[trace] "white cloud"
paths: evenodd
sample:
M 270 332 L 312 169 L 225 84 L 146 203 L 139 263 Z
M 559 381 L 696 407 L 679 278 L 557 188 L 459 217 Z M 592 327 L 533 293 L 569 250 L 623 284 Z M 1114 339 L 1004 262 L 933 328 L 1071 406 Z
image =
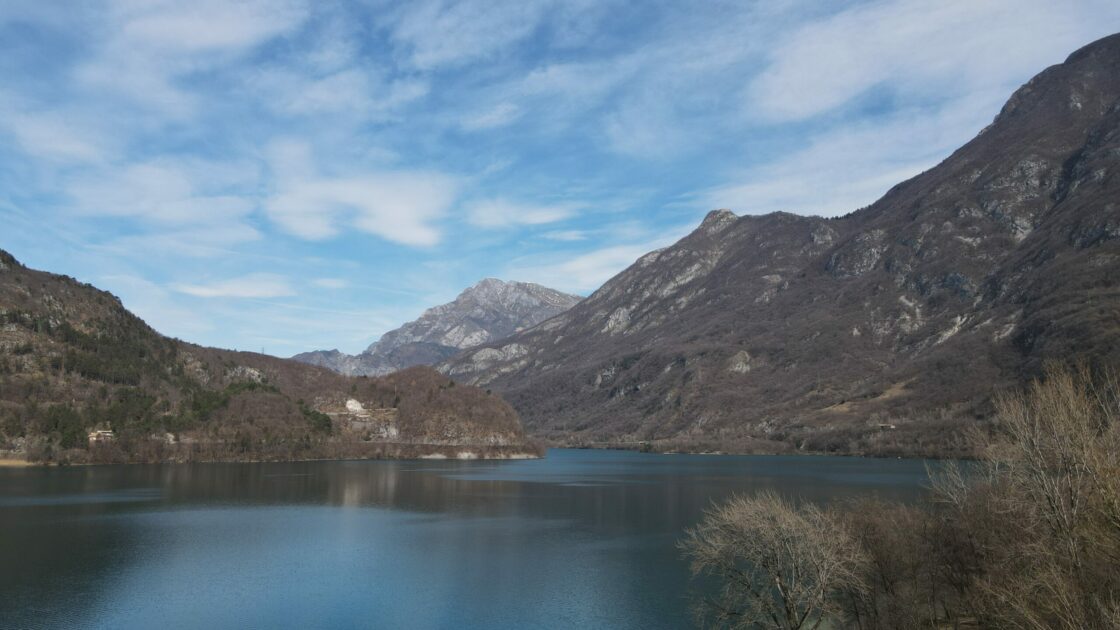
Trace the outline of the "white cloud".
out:
M 328 289 L 344 289 L 348 287 L 349 283 L 347 280 L 338 278 L 318 278 L 311 281 L 315 286 Z
M 525 73 L 519 72 L 505 74 L 503 79 L 487 86 L 479 91 L 468 90 L 456 95 L 462 107 L 447 118 L 450 124 L 465 132 L 491 132 L 504 129 L 520 121 L 531 121 L 533 132 L 549 134 L 575 126 L 588 125 L 594 126 L 600 115 L 595 111 L 609 101 L 610 96 L 637 73 L 642 66 L 635 55 L 603 61 L 545 63 Z
M 729 3 L 712 12 L 681 5 L 663 5 L 664 26 L 651 38 L 645 32 L 624 48 L 593 56 L 553 55 L 526 73 L 511 73 L 511 78 L 471 95 L 482 105 L 460 125 L 469 129 L 477 121 L 498 127 L 509 122 L 503 114 L 516 111 L 519 120 L 532 120 L 536 133 L 555 133 L 581 126 L 588 139 L 601 140 L 608 150 L 633 157 L 662 158 L 696 150 L 714 136 L 727 137 L 731 123 L 741 124 L 741 106 L 735 95 L 744 79 L 757 70 L 758 52 L 773 35 L 775 4 L 788 9 L 788 1 L 761 4 Z M 592 16 L 592 20 L 578 19 L 580 34 L 598 19 L 598 12 L 614 17 L 620 15 L 604 2 L 578 8 L 576 16 Z
M 457 178 L 441 173 L 417 171 L 379 171 L 332 177 L 319 175 L 310 162 L 310 149 L 304 145 L 288 143 L 274 147 L 272 161 L 275 190 L 264 204 L 268 216 L 284 230 L 305 239 L 320 240 L 336 236 L 346 225 L 396 243 L 414 246 L 432 246 L 442 238 L 437 223 L 445 214 L 456 198 L 460 184 Z
M 582 230 L 559 230 L 545 233 L 541 235 L 544 239 L 556 241 L 570 242 L 586 240 L 588 236 L 587 232 Z
M 43 159 L 67 162 L 100 162 L 110 155 L 109 140 L 88 121 L 78 122 L 84 117 L 78 112 L 4 112 L 1 124 L 9 130 L 26 154 Z
M 660 90 L 650 89 L 643 94 L 629 98 L 605 118 L 604 134 L 610 148 L 614 152 L 637 157 L 664 157 L 678 154 L 684 148 L 695 142 L 696 136 L 687 134 L 673 107 L 673 99 L 671 95 Z
M 350 225 L 364 232 L 398 243 L 415 246 L 429 246 L 440 242 L 440 231 L 435 224 L 445 213 L 453 201 L 458 185 L 452 178 L 440 174 L 401 172 L 371 173 L 349 178 L 318 178 L 284 183 L 279 192 L 269 199 L 266 205 L 269 216 L 288 232 L 306 239 L 317 240 L 336 236 L 344 225 Z
M 177 257 L 208 258 L 229 257 L 237 254 L 234 248 L 241 244 L 260 240 L 264 237 L 257 229 L 241 222 L 230 222 L 225 224 L 155 231 L 115 238 L 95 248 L 101 251 L 123 257 L 140 258 L 150 263 L 157 258 Z
M 215 165 L 198 162 L 153 161 L 119 168 L 107 167 L 102 171 L 79 177 L 69 185 L 68 192 L 74 203 L 75 210 L 82 214 L 98 216 L 133 217 L 150 222 L 173 225 L 213 225 L 235 223 L 251 212 L 255 206 L 253 200 L 235 191 L 227 191 L 220 178 L 215 181 Z M 226 164 L 229 170 L 251 177 L 250 183 L 256 179 L 253 169 Z
M 614 245 L 582 253 L 571 254 L 562 258 L 557 255 L 548 255 L 546 260 L 531 258 L 514 261 L 505 276 L 537 283 L 562 290 L 587 294 L 595 290 L 612 277 L 631 265 L 640 257 L 654 250 L 672 244 L 693 229 L 695 225 L 677 227 L 663 232 L 659 237 L 643 243 Z
M 550 205 L 540 205 L 517 203 L 500 198 L 472 202 L 467 208 L 468 219 L 472 224 L 486 228 L 501 228 L 515 226 L 538 225 L 556 222 L 572 217 L 580 206 L 570 204 Z
M 206 284 L 186 284 L 180 283 L 172 285 L 173 289 L 179 292 L 197 297 L 210 298 L 270 298 L 291 296 L 295 294 L 287 279 L 279 275 L 267 273 L 253 273 L 247 275 Z
M 990 0 L 970 2 L 928 2 L 924 0 L 900 0 L 861 5 L 799 28 L 772 48 L 770 66 L 754 80 L 747 92 L 748 108 L 771 120 L 800 120 L 832 109 L 881 84 L 906 95 L 951 96 L 1006 83 L 1034 73 L 1052 63 L 1060 62 L 1072 49 L 1114 30 L 1120 18 L 1120 6 L 1113 2 L 1052 3 L 1046 0 Z
M 531 35 L 540 23 L 553 3 L 546 0 L 465 0 L 449 2 L 442 0 L 408 2 L 405 9 L 397 15 L 392 28 L 392 39 L 405 53 L 413 66 L 422 69 L 461 65 L 490 57 Z
M 351 68 L 317 77 L 305 73 L 283 69 L 275 69 L 259 73 L 250 82 L 254 93 L 268 95 L 263 99 L 269 106 L 284 113 L 300 115 L 317 115 L 347 112 L 359 118 L 373 120 L 383 119 L 405 105 L 427 94 L 429 87 L 425 81 L 409 79 L 387 82 L 367 69 Z
M 298 27 L 307 16 L 307 8 L 303 0 L 200 0 L 193 2 L 179 2 L 175 0 L 115 0 L 98 26 L 95 52 L 74 72 L 80 83 L 114 99 L 124 98 L 163 119 L 179 119 L 193 116 L 198 107 L 199 95 L 183 88 L 178 82 L 179 77 L 221 66 L 249 50 Z
M 522 109 L 518 105 L 507 102 L 502 102 L 477 114 L 464 118 L 459 124 L 465 131 L 474 131 L 487 130 L 505 126 L 514 122 L 523 115 Z
M 873 121 L 852 123 L 820 135 L 802 150 L 789 153 L 774 161 L 736 174 L 732 183 L 701 192 L 695 197 L 699 206 L 710 209 L 727 207 L 741 213 L 760 214 L 776 211 L 833 216 L 849 212 L 872 203 L 893 186 L 935 165 L 953 150 L 973 137 L 989 122 L 1006 95 L 988 91 L 956 102 L 944 108 L 914 109 Z
M 361 47 L 360 25 L 337 16 L 325 24 L 313 37 L 307 51 L 300 55 L 300 60 L 316 71 L 325 72 L 338 71 L 354 64 L 358 59 Z
M 559 107 L 563 112 L 593 106 L 623 82 L 634 77 L 648 59 L 642 55 L 634 54 L 604 61 L 555 63 L 537 68 L 507 87 L 510 94 L 523 98 L 545 98 L 549 107 Z
M 118 0 L 112 3 L 112 10 L 116 18 L 119 38 L 126 40 L 130 46 L 162 51 L 204 52 L 238 50 L 249 48 L 290 30 L 304 20 L 307 14 L 307 6 L 300 0 L 196 0 L 184 3 L 177 0 L 159 0 L 138 2 L 133 0 Z
M 562 262 L 521 268 L 511 272 L 511 276 L 562 290 L 582 292 L 594 291 L 606 281 L 633 263 L 643 255 L 658 247 L 649 245 L 618 245 L 604 248 L 575 256 Z

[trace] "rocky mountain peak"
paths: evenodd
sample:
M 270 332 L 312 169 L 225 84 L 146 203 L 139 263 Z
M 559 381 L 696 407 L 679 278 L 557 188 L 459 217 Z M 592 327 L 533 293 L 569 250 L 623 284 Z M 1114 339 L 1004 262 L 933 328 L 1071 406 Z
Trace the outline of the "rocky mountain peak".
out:
M 1 249 L 0 250 L 0 271 L 5 271 L 14 268 L 18 268 L 21 266 L 17 259 L 9 253 Z
M 581 299 L 537 284 L 486 278 L 461 292 L 452 302 L 427 309 L 419 318 L 385 334 L 359 355 L 319 351 L 300 354 L 292 358 L 330 368 L 345 374 L 358 375 L 382 375 L 415 365 L 432 365 L 463 349 L 503 338 L 530 327 L 567 310 Z
M 508 282 L 495 278 L 486 278 L 465 289 L 456 297 L 456 301 L 463 299 L 486 299 L 499 294 L 507 290 L 513 283 Z
M 485 291 L 499 289 L 515 283 L 511 282 L 507 282 L 497 278 L 489 277 L 481 280 L 474 285 L 464 290 L 464 293 L 475 291 Z
M 698 229 L 709 234 L 714 234 L 735 223 L 740 218 L 729 209 L 717 209 L 709 212 L 702 221 Z

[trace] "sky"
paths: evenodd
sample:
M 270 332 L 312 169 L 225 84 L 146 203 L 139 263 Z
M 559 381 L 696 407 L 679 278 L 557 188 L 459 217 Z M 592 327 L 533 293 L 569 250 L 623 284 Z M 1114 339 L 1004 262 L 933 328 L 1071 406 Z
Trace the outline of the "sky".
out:
M 534 282 L 585 295 L 649 250 L 672 244 L 716 207 L 750 215 L 782 210 L 833 217 L 870 204 L 893 185 L 934 165 L 988 124 L 1015 88 L 1081 46 L 1120 29 L 1120 3 L 1110 0 L 886 0 L 877 2 L 589 0 L 192 0 L 90 0 L 66 2 L 0 1 L 0 246 L 29 266 L 71 276 L 112 292 L 158 331 L 190 342 L 283 355 L 334 347 L 352 353 L 485 277 Z

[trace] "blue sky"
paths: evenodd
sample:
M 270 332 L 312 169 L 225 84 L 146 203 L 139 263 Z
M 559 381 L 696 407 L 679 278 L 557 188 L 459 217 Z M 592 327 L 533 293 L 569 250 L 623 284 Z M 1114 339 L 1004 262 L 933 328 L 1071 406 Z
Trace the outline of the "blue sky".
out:
M 74 276 L 111 292 L 161 332 L 199 343 L 285 355 L 334 346 L 350 353 L 484 277 L 525 280 L 586 294 L 643 253 L 682 237 L 713 207 L 754 214 L 779 210 L 822 215 L 842 214 L 873 201 L 892 185 L 936 163 L 987 125 L 1014 88 L 1081 45 L 1120 29 L 1120 3 L 979 0 L 850 2 L 686 2 L 586 0 L 413 0 L 408 2 L 304 0 L 85 1 L 4 0 L 0 5 L 0 245 L 33 267 Z

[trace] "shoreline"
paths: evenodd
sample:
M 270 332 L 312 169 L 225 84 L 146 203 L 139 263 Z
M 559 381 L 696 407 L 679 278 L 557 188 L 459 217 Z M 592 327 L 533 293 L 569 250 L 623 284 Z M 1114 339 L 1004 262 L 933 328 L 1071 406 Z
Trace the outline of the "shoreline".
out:
M 517 452 L 499 456 L 480 457 L 473 453 L 464 453 L 449 457 L 441 453 L 420 455 L 412 457 L 324 457 L 277 459 L 208 459 L 186 460 L 172 458 L 154 461 L 86 462 L 68 462 L 50 461 L 36 462 L 15 458 L 0 458 L 0 468 L 49 468 L 136 465 L 178 465 L 201 464 L 250 464 L 273 463 L 303 463 L 308 462 L 357 461 L 515 461 L 544 459 L 546 455 L 539 455 L 529 452 Z
M 546 459 L 547 455 L 528 452 L 518 452 L 497 456 L 481 457 L 474 453 L 463 452 L 450 456 L 443 453 L 431 453 L 409 457 L 320 457 L 281 459 L 201 459 L 197 460 L 169 459 L 153 461 L 99 462 L 33 462 L 18 458 L 0 458 L 0 468 L 63 467 L 128 465 L 239 464 L 323 462 L 340 461 L 358 462 L 365 461 L 517 461 Z M 600 451 L 618 451 L 660 456 L 673 456 L 686 455 L 716 457 L 771 457 L 780 456 L 814 458 L 848 458 L 925 461 L 974 461 L 978 458 L 915 456 L 907 457 L 852 453 L 800 452 L 779 452 L 643 451 L 634 448 L 599 446 L 550 445 L 546 449 Z
M 124 448 L 113 442 L 60 451 L 40 453 L 34 450 L 0 450 L 0 460 L 8 460 L 9 467 L 45 466 L 49 467 L 128 464 L 245 463 L 362 460 L 409 460 L 438 459 L 451 461 L 532 459 L 543 457 L 545 452 L 541 445 L 529 441 L 499 445 L 480 443 L 352 442 L 332 442 L 301 449 L 266 444 L 259 450 L 239 452 L 229 444 L 221 443 L 178 442 L 170 444 L 150 440 L 146 442 L 125 444 L 132 448 Z
M 687 455 L 710 456 L 780 456 L 803 457 L 848 457 L 870 459 L 936 461 L 977 461 L 981 458 L 977 456 L 951 455 L 895 455 L 855 452 L 801 451 L 797 450 L 783 451 L 771 451 L 765 450 L 743 451 L 727 450 L 729 451 L 649 450 L 628 446 L 594 445 L 574 445 L 546 444 L 547 448 L 570 450 L 613 451 L 622 451 L 654 455 Z
M 0 460 L 0 468 L 20 468 L 36 466 L 38 464 L 22 459 L 16 458 L 2 457 Z

